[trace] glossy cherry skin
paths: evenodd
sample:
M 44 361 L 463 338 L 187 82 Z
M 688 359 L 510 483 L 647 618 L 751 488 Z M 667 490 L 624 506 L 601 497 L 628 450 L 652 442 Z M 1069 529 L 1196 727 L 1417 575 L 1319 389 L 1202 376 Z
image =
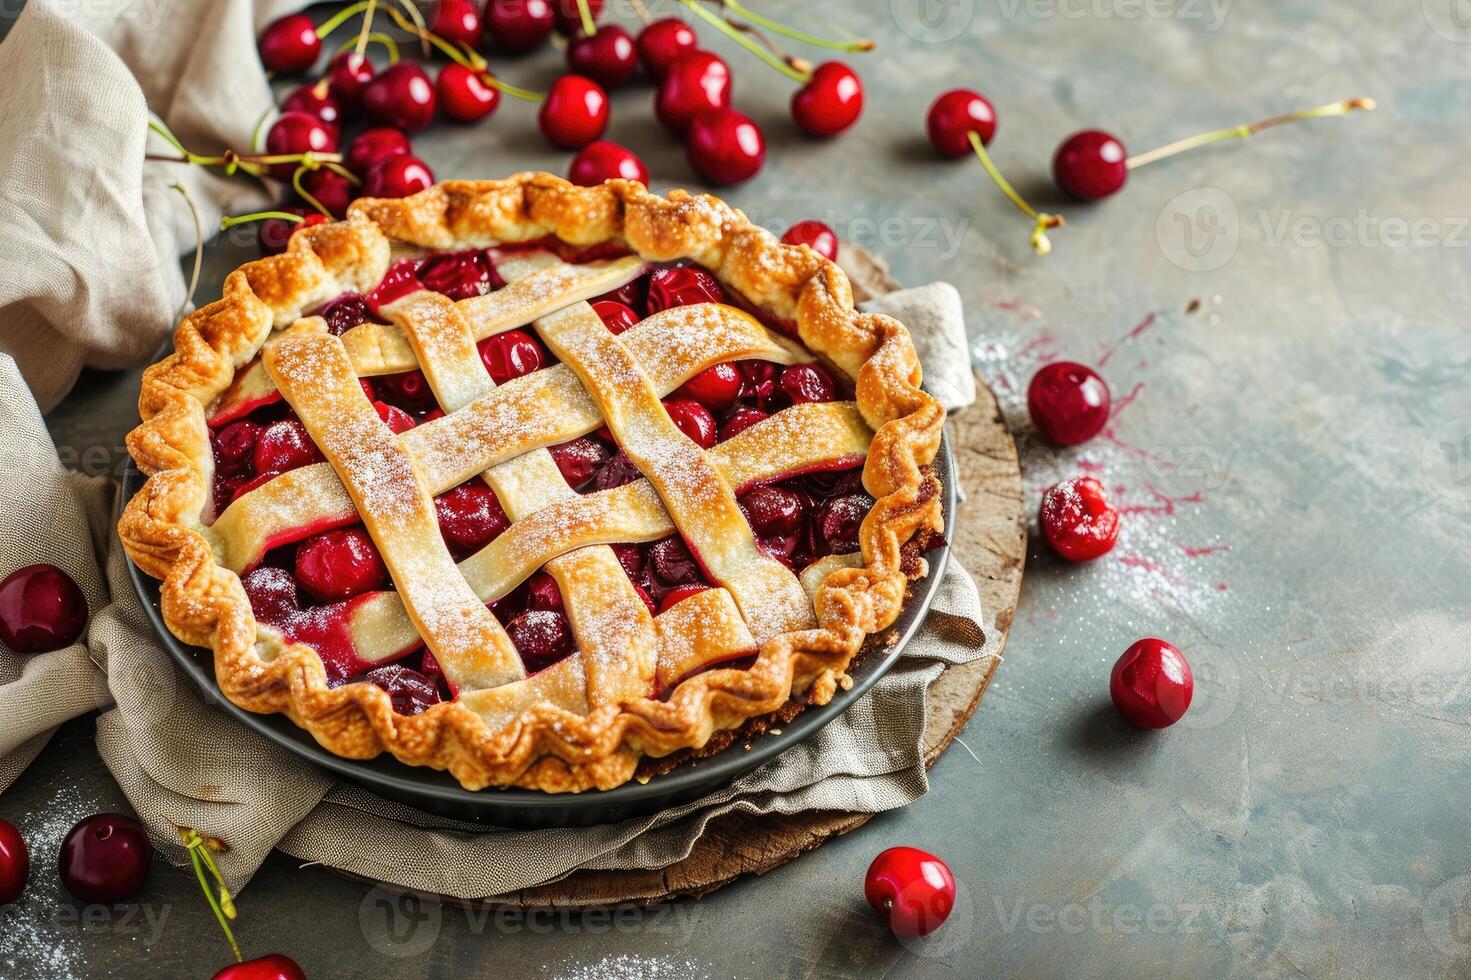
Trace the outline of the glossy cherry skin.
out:
M 802 495 L 792 490 L 775 486 L 758 486 L 741 495 L 737 500 L 754 533 L 765 537 L 782 536 L 792 534 L 799 530 L 806 514 L 807 502 Z
M 606 140 L 595 140 L 580 149 L 573 158 L 569 167 L 568 180 L 580 186 L 594 186 L 606 180 L 618 178 L 639 181 L 647 186 L 649 181 L 648 170 L 638 156 L 622 145 Z
M 360 108 L 362 92 L 375 76 L 375 70 L 367 57 L 351 49 L 335 55 L 330 63 L 327 75 L 331 92 L 345 110 L 355 111 Z
M 819 508 L 814 516 L 814 526 L 819 539 L 829 554 L 847 554 L 859 551 L 862 522 L 875 502 L 865 493 L 855 493 L 830 499 Z
M 441 111 L 450 118 L 462 122 L 476 121 L 493 113 L 500 103 L 501 94 L 499 90 L 486 83 L 481 74 L 457 63 L 452 62 L 441 68 L 435 84 L 437 102 Z
M 782 243 L 794 245 L 807 245 L 819 254 L 831 261 L 836 261 L 838 250 L 838 238 L 831 228 L 822 222 L 812 219 L 808 219 L 793 224 L 781 237 Z
M 544 361 L 543 350 L 534 337 L 524 330 L 516 329 L 491 336 L 479 344 L 480 355 L 483 363 L 494 382 L 499 385 L 531 373 L 542 367 Z
M 456 557 L 469 555 L 481 549 L 506 529 L 510 522 L 493 491 L 479 479 L 473 479 L 435 498 L 436 512 L 442 535 Z
M 316 25 L 305 14 L 292 14 L 280 18 L 268 25 L 259 37 L 259 49 L 262 65 L 269 71 L 288 74 L 304 71 L 312 66 L 320 54 L 322 42 L 316 31 Z
M 738 407 L 733 410 L 728 418 L 721 424 L 718 435 L 719 442 L 732 438 L 745 430 L 769 417 L 767 413 L 758 409 L 746 407 Z
M 556 29 L 564 34 L 574 37 L 580 33 L 583 27 L 578 0 L 553 0 L 553 15 Z M 587 5 L 591 19 L 596 23 L 604 8 L 604 0 L 587 0 Z
M 272 954 L 225 967 L 212 976 L 212 980 L 306 980 L 306 975 L 300 966 L 293 960 L 281 954 Z
M 672 607 L 685 599 L 708 590 L 711 587 L 701 584 L 691 584 L 674 588 L 665 593 L 659 602 L 658 611 L 661 615 Z
M 655 99 L 655 114 L 666 127 L 682 136 L 699 113 L 706 110 L 728 108 L 731 100 L 731 74 L 728 65 L 719 57 L 709 52 L 695 51 L 679 58 L 669 66 Z
M 827 402 L 835 399 L 836 385 L 830 373 L 818 363 L 807 363 L 790 366 L 783 370 L 779 384 L 782 390 L 794 404 Z
M 572 73 L 590 78 L 608 89 L 620 87 L 628 82 L 638 65 L 634 40 L 625 29 L 616 25 L 602 25 L 593 36 L 575 35 L 567 47 L 567 64 Z
M 1099 481 L 1091 477 L 1065 479 L 1044 492 L 1040 507 L 1039 523 L 1043 536 L 1054 552 L 1067 561 L 1082 562 L 1094 560 L 1111 550 L 1116 542 L 1120 524 L 1118 512 L 1109 501 L 1105 489 Z
M 350 181 L 341 174 L 324 167 L 319 169 L 305 172 L 301 178 L 302 189 L 323 205 L 336 218 L 341 219 L 346 213 L 347 208 L 356 195 L 356 189 Z
M 430 31 L 453 44 L 462 43 L 472 48 L 479 47 L 482 25 L 480 14 L 473 0 L 439 0 L 436 6 L 434 15 L 429 24 Z
M 301 86 L 290 94 L 281 104 L 281 112 L 303 112 L 316 117 L 330 126 L 339 126 L 342 121 L 342 108 L 337 98 L 332 92 L 330 86 L 322 82 L 318 82 Z
M 1028 410 L 1034 425 L 1045 438 L 1056 445 L 1067 446 L 1080 444 L 1095 436 L 1107 423 L 1111 405 L 1111 396 L 1107 385 L 1091 367 L 1074 362 L 1055 362 L 1042 367 L 1031 380 L 1028 390 Z
M 528 52 L 542 45 L 551 34 L 555 21 L 554 11 L 548 0 L 488 0 L 483 15 L 484 29 L 496 46 L 510 53 Z
M 724 289 L 715 277 L 703 269 L 691 266 L 678 266 L 657 269 L 650 274 L 646 307 L 650 315 L 678 306 L 709 302 L 725 303 L 727 299 Z
M 1168 727 L 1183 717 L 1191 702 L 1194 688 L 1193 674 L 1184 656 L 1170 644 L 1158 638 L 1144 638 L 1131 645 L 1115 664 L 1110 677 L 1110 695 L 1116 707 L 1131 723 L 1141 728 L 1156 729 Z
M 76 583 L 65 571 L 51 564 L 37 563 L 16 569 L 0 581 L 0 641 L 13 652 L 30 654 L 47 652 L 71 645 L 78 639 L 86 623 L 88 612 L 86 600 Z
M 639 60 L 647 72 L 656 79 L 662 80 L 672 64 L 681 57 L 698 49 L 698 37 L 689 24 L 677 18 L 670 17 L 652 21 L 641 30 L 636 39 L 636 46 Z
M 563 477 L 570 487 L 575 489 L 587 483 L 610 458 L 611 452 L 601 440 L 590 437 L 581 438 L 549 448 L 549 452 Z
M 364 179 L 363 197 L 402 198 L 426 189 L 434 184 L 434 175 L 427 165 L 411 154 L 398 154 L 382 159 L 370 169 Z
M 977 132 L 983 145 L 989 145 L 995 134 L 997 123 L 994 107 L 983 95 L 967 89 L 954 89 L 939 96 L 930 107 L 927 117 L 927 128 L 930 141 L 939 151 L 948 156 L 961 157 L 973 152 L 969 139 L 969 132 Z
M 639 319 L 636 313 L 625 304 L 610 300 L 599 300 L 591 303 L 592 309 L 597 313 L 611 333 L 616 335 L 624 332 L 636 324 Z
M 544 136 L 555 146 L 565 149 L 578 149 L 600 138 L 608 126 L 609 106 L 606 92 L 597 82 L 579 75 L 564 75 L 553 84 L 539 112 L 538 121 Z
M 337 149 L 338 141 L 336 127 L 324 122 L 319 118 L 304 111 L 283 112 L 267 131 L 264 150 L 270 155 L 317 153 L 331 153 Z M 294 162 L 272 164 L 270 168 L 271 175 L 281 180 L 290 180 L 299 163 Z
M 912 938 L 928 935 L 940 927 L 950 914 L 955 904 L 956 882 L 948 866 L 939 858 L 920 849 L 903 846 L 890 848 L 880 853 L 871 864 L 865 876 L 864 893 L 868 902 L 885 920 L 890 929 L 896 936 Z
M 263 255 L 273 255 L 284 251 L 291 237 L 300 229 L 328 221 L 327 216 L 304 206 L 290 205 L 276 209 L 298 215 L 304 219 L 300 222 L 293 222 L 278 218 L 270 218 L 260 222 L 257 227 L 257 237 L 260 250 Z
M 738 398 L 743 382 L 740 372 L 731 363 L 718 363 L 703 370 L 687 381 L 676 390 L 674 397 L 694 400 L 714 412 L 722 412 L 730 407 Z
M 397 714 L 408 716 L 419 715 L 441 701 L 437 682 L 425 674 L 399 664 L 390 664 L 375 669 L 365 674 L 362 679 L 377 686 L 390 696 L 392 710 Z
M 841 62 L 831 61 L 816 66 L 809 81 L 794 93 L 791 102 L 791 113 L 798 126 L 809 135 L 825 138 L 835 136 L 852 126 L 861 115 L 864 99 L 863 87 L 858 75 L 849 67 Z
M 350 170 L 362 177 L 378 162 L 391 156 L 411 153 L 410 139 L 400 130 L 390 127 L 372 127 L 358 134 L 349 145 L 344 160 Z
M 81 902 L 110 904 L 123 901 L 139 890 L 147 875 L 153 856 L 153 848 L 144 829 L 136 820 L 121 814 L 105 813 L 83 819 L 69 832 L 61 845 L 58 864 L 62 882 L 68 891 Z
M 1127 154 L 1121 142 L 1109 133 L 1098 130 L 1086 130 L 1073 135 L 1063 142 L 1055 154 L 1053 165 L 1054 178 L 1060 188 L 1081 200 L 1097 200 L 1114 194 L 1124 186 L 1128 175 Z
M 505 625 L 505 629 L 521 658 L 528 672 L 536 672 L 549 666 L 571 653 L 573 645 L 573 636 L 567 617 L 560 612 L 549 610 L 529 610 L 514 617 Z
M 715 445 L 717 438 L 717 425 L 710 411 L 696 401 L 681 399 L 672 399 L 665 402 L 665 408 L 677 428 L 702 448 L 707 449 Z
M 327 531 L 307 539 L 298 545 L 295 557 L 295 576 L 302 589 L 318 600 L 326 602 L 339 601 L 380 588 L 387 579 L 387 571 L 377 548 L 365 530 L 358 526 Z
M 404 60 L 387 68 L 364 87 L 361 94 L 361 105 L 371 119 L 383 125 L 392 126 L 409 133 L 417 132 L 427 127 L 434 117 L 437 101 L 434 84 L 419 65 Z
M 15 901 L 23 891 L 28 878 L 30 864 L 27 845 L 16 828 L 5 820 L 0 820 L 0 906 Z
M 727 186 L 741 183 L 754 177 L 763 167 L 766 149 L 764 135 L 755 122 L 741 112 L 731 109 L 709 109 L 695 116 L 686 134 L 686 155 L 691 166 L 704 178 L 714 184 Z
M 320 461 L 323 457 L 301 422 L 295 419 L 283 419 L 269 425 L 256 441 L 253 456 L 254 469 L 257 474 L 281 473 Z

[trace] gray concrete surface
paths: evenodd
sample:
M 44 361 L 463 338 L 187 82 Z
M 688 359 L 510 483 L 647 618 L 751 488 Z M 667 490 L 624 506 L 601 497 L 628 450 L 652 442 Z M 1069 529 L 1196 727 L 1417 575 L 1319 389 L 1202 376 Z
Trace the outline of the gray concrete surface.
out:
M 828 145 L 801 139 L 786 118 L 787 82 L 734 54 L 736 103 L 765 125 L 771 152 L 764 174 L 727 196 L 773 228 L 812 215 L 886 256 L 901 281 L 951 280 L 966 299 L 980 366 L 1013 411 L 1031 368 L 1052 355 L 1099 362 L 1124 407 L 1103 439 L 1066 455 L 1033 446 L 1018 416 L 1031 495 L 1060 474 L 1095 469 L 1124 501 L 1128 523 L 1116 553 L 1092 567 L 1068 568 L 1034 551 L 1006 661 L 963 740 L 936 765 L 929 796 L 773 873 L 694 902 L 627 917 L 490 918 L 430 907 L 411 919 L 375 902 L 369 887 L 275 856 L 241 897 L 240 937 L 250 952 L 287 951 L 313 976 L 714 977 L 1169 976 L 1440 977 L 1471 971 L 1471 835 L 1467 835 L 1471 538 L 1471 341 L 1466 328 L 1471 266 L 1471 17 L 1458 0 L 1214 0 L 852 0 L 821 5 L 825 17 L 881 42 L 861 63 L 869 104 L 858 130 Z M 42 843 L 28 906 L 5 913 L 0 972 L 7 976 L 207 976 L 229 958 L 190 875 L 161 865 L 135 907 L 82 913 L 58 895 L 48 850 L 77 816 L 123 802 L 92 747 L 90 718 L 68 725 L 0 804 L 0 812 Z M 962 83 L 988 92 L 1001 113 L 996 159 L 1043 208 L 1051 150 L 1072 129 L 1103 125 L 1138 151 L 1198 130 L 1351 96 L 1374 95 L 1383 107 L 1374 115 L 1316 122 L 1152 167 L 1103 206 L 1072 208 L 1048 260 L 1027 253 L 1026 227 L 970 161 L 938 162 L 923 143 L 922 113 L 938 91 Z M 907 946 L 887 937 L 860 898 L 862 873 L 876 851 L 903 842 L 941 853 L 962 884 L 961 908 L 933 940 Z M 1107 670 L 1128 642 L 1151 633 L 1173 639 L 1196 665 L 1197 705 L 1177 728 L 1148 736 L 1124 728 L 1107 705 Z M 418 145 L 444 178 L 566 166 L 536 135 L 528 108 L 509 103 L 479 128 L 433 130 Z M 62 450 L 93 473 L 118 466 L 137 376 L 88 375 L 50 421 Z M 643 151 L 660 188 L 695 183 L 648 111 L 649 90 L 638 86 L 615 96 L 613 136 Z M 500 67 L 513 81 L 544 84 L 559 64 L 552 53 Z M 244 254 L 223 245 L 208 250 L 206 290 Z M 814 25 L 794 2 L 760 8 Z

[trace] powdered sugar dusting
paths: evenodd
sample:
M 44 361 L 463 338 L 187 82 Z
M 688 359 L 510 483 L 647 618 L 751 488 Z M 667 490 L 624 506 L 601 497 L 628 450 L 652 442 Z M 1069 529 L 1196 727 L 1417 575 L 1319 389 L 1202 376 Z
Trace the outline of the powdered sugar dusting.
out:
M 713 968 L 707 964 L 702 964 L 686 956 L 642 956 L 634 954 L 611 954 L 592 964 L 543 966 L 543 976 L 557 980 L 706 980 L 715 976 Z
M 64 928 L 59 909 L 74 912 L 77 904 L 64 891 L 53 862 L 63 839 L 76 823 L 94 811 L 75 786 L 60 785 L 50 803 L 17 820 L 17 827 L 26 841 L 30 853 L 32 870 L 26 889 L 15 902 L 0 907 L 0 974 L 7 976 L 34 975 L 66 980 L 94 975 L 85 963 L 77 925 L 72 917 L 72 928 Z

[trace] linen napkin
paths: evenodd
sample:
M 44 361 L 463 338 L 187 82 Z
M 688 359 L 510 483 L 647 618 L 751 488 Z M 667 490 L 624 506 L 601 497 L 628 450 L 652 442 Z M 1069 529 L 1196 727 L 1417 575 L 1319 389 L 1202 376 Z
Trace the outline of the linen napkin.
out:
M 132 588 L 111 522 L 115 486 L 62 469 L 38 411 L 62 398 L 81 366 L 136 367 L 172 327 L 184 289 L 176 253 L 194 247 L 192 217 L 168 181 L 182 178 L 209 228 L 221 213 L 257 206 L 257 191 L 198 172 L 161 176 L 141 166 L 147 99 L 188 146 L 245 145 L 249 134 L 213 128 L 222 120 L 253 120 L 270 102 L 252 41 L 259 25 L 295 3 L 204 3 L 197 19 L 109 18 L 106 3 L 67 6 L 34 0 L 0 48 L 0 73 L 26 90 L 0 108 L 0 181 L 23 190 L 23 220 L 0 224 L 0 346 L 0 451 L 9 464 L 0 469 L 0 574 L 42 559 L 64 567 L 85 591 L 92 615 L 83 643 L 29 659 L 0 648 L 0 791 L 9 786 L 65 719 L 101 707 L 96 739 L 102 756 L 166 856 L 184 862 L 173 826 L 194 826 L 230 842 L 221 868 L 234 889 L 244 885 L 272 848 L 396 885 L 464 898 L 494 896 L 557 879 L 579 868 L 657 868 L 686 857 L 711 820 L 726 812 L 790 813 L 813 809 L 873 812 L 904 805 L 927 789 L 921 744 L 927 686 L 947 664 L 998 656 L 998 633 L 983 616 L 974 584 L 953 560 L 928 620 L 894 668 L 845 715 L 770 763 L 705 798 L 660 814 L 605 827 L 519 832 L 445 820 L 384 799 L 336 779 L 231 719 L 186 679 L 159 644 Z M 938 285 L 883 296 L 873 306 L 907 321 L 926 362 L 928 387 L 951 409 L 969 403 L 975 394 L 964 350 L 964 325 L 954 289 Z M 70 133 L 55 133 L 54 114 L 17 110 L 20 104 L 57 106 L 74 121 Z M 153 9 L 130 1 L 121 11 Z

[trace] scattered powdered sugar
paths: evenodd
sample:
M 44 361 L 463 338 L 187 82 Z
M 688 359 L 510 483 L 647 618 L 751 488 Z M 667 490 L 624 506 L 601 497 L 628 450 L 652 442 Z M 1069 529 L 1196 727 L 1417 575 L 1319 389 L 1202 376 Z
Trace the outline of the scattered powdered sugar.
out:
M 49 980 L 70 980 L 94 974 L 85 964 L 76 902 L 65 893 L 54 866 L 63 839 L 75 824 L 93 811 L 75 786 L 61 785 L 48 805 L 34 809 L 16 824 L 30 853 L 31 873 L 25 890 L 16 902 L 0 907 L 0 975 L 7 977 L 45 977 Z
M 557 980 L 705 980 L 716 976 L 711 965 L 699 963 L 686 956 L 642 956 L 634 954 L 610 954 L 594 964 L 566 964 L 555 966 L 543 965 L 543 976 Z

